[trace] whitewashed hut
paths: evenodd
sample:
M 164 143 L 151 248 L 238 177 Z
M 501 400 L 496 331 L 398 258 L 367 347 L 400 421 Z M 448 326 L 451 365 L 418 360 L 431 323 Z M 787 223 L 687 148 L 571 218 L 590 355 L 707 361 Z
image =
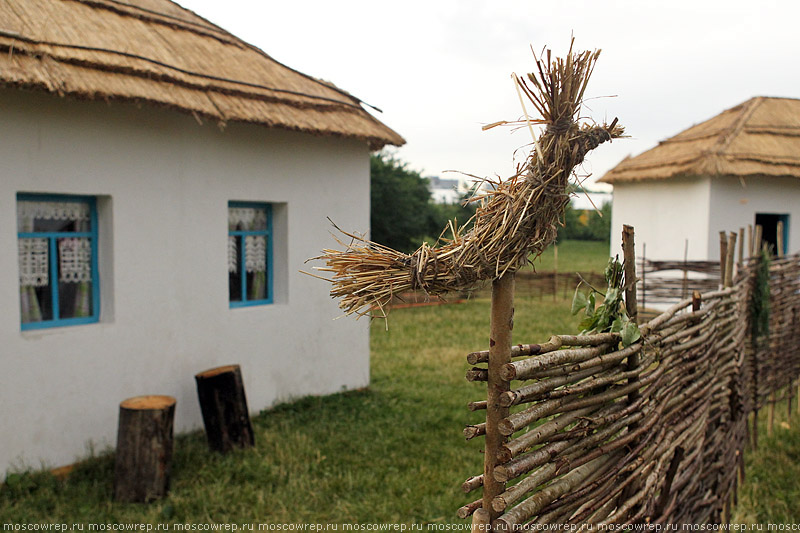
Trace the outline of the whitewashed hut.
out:
M 168 0 L 2 0 L 0 12 L 0 228 L 0 360 L 0 470 L 70 464 L 88 451 L 114 445 L 119 401 L 140 394 L 165 394 L 177 397 L 176 428 L 179 432 L 202 425 L 193 376 L 200 371 L 226 363 L 240 363 L 251 410 L 257 411 L 283 399 L 367 386 L 369 379 L 368 321 L 334 321 L 339 312 L 324 283 L 299 273 L 305 260 L 331 244 L 327 216 L 345 228 L 369 228 L 369 151 L 405 141 L 365 111 L 358 99 L 333 85 L 293 70 L 206 20 Z
M 612 254 L 620 252 L 622 224 L 635 226 L 638 255 L 646 243 L 646 258 L 660 260 L 682 260 L 688 242 L 688 260 L 719 261 L 719 231 L 733 231 L 762 224 L 764 239 L 773 246 L 777 245 L 777 222 L 783 222 L 785 252 L 800 251 L 800 231 L 795 230 L 800 222 L 800 99 L 755 97 L 706 121 L 691 127 L 638 156 L 624 159 L 598 181 L 614 185 L 611 245 Z

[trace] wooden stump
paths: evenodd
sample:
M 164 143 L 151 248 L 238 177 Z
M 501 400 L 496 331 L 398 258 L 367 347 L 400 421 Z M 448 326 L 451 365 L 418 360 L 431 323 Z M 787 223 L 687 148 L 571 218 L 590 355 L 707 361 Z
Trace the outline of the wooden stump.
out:
M 130 398 L 120 403 L 117 446 L 115 462 L 114 500 L 124 502 L 149 502 L 165 496 L 169 489 L 173 443 L 173 424 L 176 401 L 173 397 L 155 395 Z
M 225 453 L 235 448 L 246 448 L 254 445 L 254 434 L 250 420 L 241 372 L 239 365 L 229 365 L 207 370 L 196 375 L 197 390 L 209 447 L 213 450 Z

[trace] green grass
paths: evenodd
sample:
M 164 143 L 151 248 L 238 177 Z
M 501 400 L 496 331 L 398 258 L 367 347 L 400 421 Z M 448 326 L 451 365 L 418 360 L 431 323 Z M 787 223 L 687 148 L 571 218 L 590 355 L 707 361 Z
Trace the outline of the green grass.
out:
M 786 402 L 780 402 L 776 407 L 776 412 L 773 436 L 767 436 L 767 409 L 762 409 L 759 414 L 759 450 L 749 450 L 745 453 L 746 481 L 739 493 L 739 504 L 734 510 L 732 517 L 734 522 L 747 524 L 764 523 L 780 524 L 800 522 L 800 415 L 797 411 L 797 401 L 796 396 L 793 400 L 793 413 L 789 419 Z
M 482 472 L 481 439 L 465 443 L 461 433 L 464 425 L 481 421 L 481 413 L 470 413 L 465 404 L 485 397 L 485 386 L 464 380 L 467 352 L 488 348 L 489 300 L 480 296 L 458 305 L 397 309 L 390 314 L 388 332 L 378 320 L 371 329 L 372 369 L 370 388 L 323 397 L 306 398 L 265 411 L 253 419 L 257 448 L 224 456 L 209 452 L 201 432 L 176 437 L 172 489 L 167 499 L 147 505 L 112 503 L 113 459 L 109 453 L 83 461 L 66 480 L 56 480 L 49 472 L 27 472 L 9 475 L 0 492 L 0 520 L 4 522 L 130 523 L 269 522 L 387 522 L 430 523 L 453 522 L 456 509 L 471 499 L 459 489 L 466 477 Z M 798 487 L 800 455 L 800 421 L 794 419 L 791 432 L 780 427 L 780 417 L 775 437 L 762 439 L 760 451 L 748 455 L 748 485 L 740 492 L 742 520 L 785 522 L 798 517 Z M 541 342 L 554 333 L 575 332 L 577 320 L 569 314 L 569 300 L 538 299 L 534 294 L 516 294 L 515 342 Z M 564 243 L 559 249 L 559 268 L 588 271 L 604 268 L 609 248 L 604 243 Z M 538 269 L 546 268 L 547 252 Z
M 602 273 L 609 259 L 610 247 L 608 242 L 590 241 L 571 241 L 567 240 L 558 245 L 558 271 L 563 273 L 586 272 L 595 272 Z M 537 271 L 550 271 L 555 269 L 555 255 L 554 248 L 550 247 L 534 262 L 534 266 Z
M 3 521 L 108 522 L 339 522 L 453 522 L 456 510 L 467 501 L 459 486 L 468 477 L 483 471 L 479 439 L 466 443 L 461 434 L 464 425 L 478 422 L 482 414 L 468 412 L 466 403 L 484 398 L 484 386 L 464 380 L 467 352 L 488 348 L 489 300 L 477 298 L 458 305 L 402 309 L 391 312 L 388 332 L 381 321 L 372 324 L 372 382 L 369 389 L 301 400 L 266 411 L 254 419 L 257 448 L 224 456 L 209 452 L 200 433 L 176 438 L 172 490 L 165 500 L 148 505 L 112 503 L 113 460 L 109 454 L 86 461 L 65 481 L 57 481 L 48 473 L 13 474 L 0 492 L 0 517 Z M 553 331 L 574 331 L 575 325 L 565 302 L 551 303 L 520 295 L 517 300 L 517 339 L 521 342 L 544 341 Z

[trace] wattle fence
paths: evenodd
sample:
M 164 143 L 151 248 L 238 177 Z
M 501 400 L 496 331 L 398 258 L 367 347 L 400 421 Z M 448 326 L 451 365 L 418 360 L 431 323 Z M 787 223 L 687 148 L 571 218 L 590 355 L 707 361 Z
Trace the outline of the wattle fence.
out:
M 728 520 L 731 502 L 744 475 L 743 454 L 748 441 L 757 445 L 755 419 L 751 430 L 749 416 L 787 396 L 791 400 L 800 369 L 800 254 L 768 261 L 760 255 L 739 263 L 735 277 L 731 273 L 724 288 L 692 295 L 640 326 L 641 340 L 622 348 L 620 334 L 554 335 L 545 343 L 510 346 L 493 325 L 491 350 L 469 354 L 468 380 L 488 382 L 488 399 L 472 403 L 470 408 L 486 414 L 486 420 L 464 429 L 466 438 L 485 437 L 485 472 L 464 482 L 464 492 L 481 491 L 481 497 L 458 510 L 460 518 L 473 517 L 473 526 L 500 530 L 535 529 L 539 524 L 598 525 L 649 523 L 720 523 Z M 511 280 L 511 303 L 502 300 L 502 282 L 495 282 L 492 319 L 502 328 L 509 305 L 513 316 L 513 284 Z M 733 265 L 733 251 L 729 251 L 727 265 Z

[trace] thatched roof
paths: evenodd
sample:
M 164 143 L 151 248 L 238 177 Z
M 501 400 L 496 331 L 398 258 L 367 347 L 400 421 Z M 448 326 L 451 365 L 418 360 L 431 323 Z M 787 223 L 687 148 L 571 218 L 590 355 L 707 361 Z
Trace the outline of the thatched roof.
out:
M 168 0 L 1 0 L 0 5 L 0 87 L 42 90 L 71 98 L 127 101 L 168 107 L 220 122 L 237 121 L 324 135 L 342 136 L 366 141 L 374 150 L 387 144 L 402 145 L 405 140 L 362 108 L 360 100 L 333 85 L 298 72 L 278 62 L 259 50 L 193 13 Z
M 614 184 L 645 180 L 660 180 L 684 176 L 783 176 L 800 178 L 800 100 L 787 98 L 755 97 L 708 120 L 692 127 L 662 142 L 658 146 L 632 158 L 626 158 L 598 181 Z

